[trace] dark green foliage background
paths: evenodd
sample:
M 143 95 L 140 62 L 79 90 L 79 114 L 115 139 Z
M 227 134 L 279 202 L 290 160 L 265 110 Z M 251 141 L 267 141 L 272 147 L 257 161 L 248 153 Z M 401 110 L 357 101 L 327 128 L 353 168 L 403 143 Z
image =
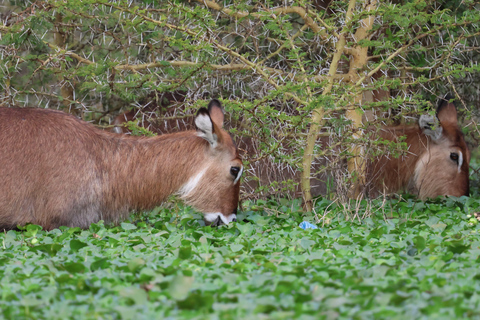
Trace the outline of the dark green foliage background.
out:
M 23 232 L 9 231 L 0 236 L 0 277 L 0 295 L 1 313 L 5 319 L 290 319 L 403 319 L 407 318 L 452 319 L 480 317 L 480 287 L 478 265 L 480 257 L 479 226 L 469 222 L 465 215 L 479 210 L 480 200 L 465 198 L 451 198 L 437 201 L 390 200 L 386 203 L 361 204 L 358 211 L 336 206 L 325 200 L 318 201 L 315 210 L 322 213 L 328 208 L 327 224 L 316 230 L 303 230 L 297 226 L 303 219 L 297 201 L 247 203 L 239 218 L 250 220 L 216 228 L 204 227 L 199 215 L 185 207 L 166 208 L 136 217 L 136 221 L 108 227 L 101 223 L 92 225 L 89 230 L 61 228 L 46 232 L 31 224 Z
M 478 102 L 480 98 L 479 54 L 480 4 L 475 0 L 423 1 L 377 1 L 374 11 L 367 11 L 364 1 L 357 1 L 350 21 L 345 17 L 350 1 L 334 0 L 326 11 L 318 4 L 323 1 L 262 1 L 240 0 L 211 1 L 71 0 L 23 1 L 1 1 L 0 50 L 0 106 L 45 107 L 63 109 L 108 130 L 115 116 L 133 108 L 142 120 L 157 115 L 146 107 L 157 93 L 183 93 L 186 101 L 176 104 L 172 114 L 160 114 L 158 121 L 171 117 L 191 119 L 197 109 L 206 105 L 211 98 L 220 98 L 227 112 L 227 127 L 242 145 L 242 155 L 247 167 L 243 195 L 250 199 L 297 195 L 291 189 L 299 180 L 307 137 L 314 134 L 310 130 L 312 110 L 324 110 L 321 136 L 329 141 L 328 145 L 319 141 L 310 152 L 315 156 L 311 177 L 331 181 L 318 184 L 320 190 L 343 199 L 353 178 L 343 164 L 352 157 L 352 145 L 362 145 L 368 155 L 391 150 L 375 139 L 358 139 L 352 135 L 351 119 L 345 116 L 345 110 L 377 111 L 364 126 L 389 124 L 414 123 L 420 114 L 434 111 L 437 100 L 449 92 L 456 95 L 461 124 L 472 147 L 478 145 Z M 355 60 L 352 50 L 368 46 L 368 60 L 356 70 L 349 65 Z M 369 37 L 357 42 L 356 33 L 367 17 L 375 17 Z M 345 36 L 346 48 L 337 68 L 332 68 L 337 42 Z M 378 89 L 389 90 L 390 94 L 385 100 L 374 102 L 371 94 Z M 379 71 L 362 81 L 356 81 L 379 67 Z M 273 174 L 259 174 L 265 167 Z M 355 98 L 363 94 L 361 106 Z

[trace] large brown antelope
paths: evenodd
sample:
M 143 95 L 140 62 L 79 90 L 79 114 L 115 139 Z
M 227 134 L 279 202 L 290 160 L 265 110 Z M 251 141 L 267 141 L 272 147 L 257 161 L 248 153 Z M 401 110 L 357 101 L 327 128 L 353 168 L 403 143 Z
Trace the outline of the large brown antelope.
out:
M 42 109 L 22 108 L 0 108 L 0 228 L 8 230 L 27 223 L 39 224 L 46 229 L 64 226 L 85 228 L 97 221 L 115 222 L 127 217 L 130 211 L 148 209 L 160 205 L 170 194 L 177 194 L 188 204 L 203 212 L 206 224 L 218 225 L 236 221 L 236 214 L 239 198 L 239 188 L 243 167 L 236 146 L 228 133 L 222 129 L 224 118 L 222 107 L 217 100 L 212 100 L 207 109 L 201 107 L 195 119 L 197 130 L 187 131 L 147 138 L 115 134 L 97 129 L 91 125 L 63 112 Z
M 375 195 L 379 192 L 393 193 L 404 190 L 417 195 L 422 199 L 431 198 L 442 195 L 461 196 L 469 194 L 469 171 L 470 153 L 462 133 L 458 126 L 456 106 L 451 102 L 452 97 L 448 96 L 441 100 L 437 109 L 436 118 L 426 115 L 420 116 L 418 125 L 409 126 L 385 127 L 380 130 L 379 134 L 382 139 L 398 142 L 399 136 L 406 136 L 405 141 L 408 147 L 407 154 L 398 158 L 383 156 L 374 160 L 367 169 L 367 181 L 371 181 L 370 190 L 370 195 Z

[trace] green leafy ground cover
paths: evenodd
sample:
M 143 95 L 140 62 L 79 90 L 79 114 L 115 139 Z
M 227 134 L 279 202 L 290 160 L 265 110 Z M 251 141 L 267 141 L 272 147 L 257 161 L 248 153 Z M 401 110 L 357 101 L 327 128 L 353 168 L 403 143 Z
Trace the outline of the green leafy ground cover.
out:
M 32 224 L 23 231 L 10 231 L 0 235 L 0 305 L 3 318 L 12 319 L 332 319 L 340 318 L 347 319 L 456 319 L 480 317 L 480 241 L 478 224 L 470 222 L 466 215 L 479 211 L 480 201 L 472 198 L 452 198 L 433 201 L 392 200 L 383 205 L 362 206 L 357 214 L 370 216 L 359 221 L 354 215 L 358 211 L 332 205 L 326 200 L 317 202 L 316 212 L 323 215 L 326 209 L 331 220 L 318 230 L 303 230 L 297 226 L 303 220 L 313 221 L 313 216 L 301 217 L 298 202 L 247 203 L 239 218 L 248 220 L 215 229 L 203 226 L 200 215 L 184 207 L 157 210 L 116 226 L 92 225 L 89 230 L 61 228 L 46 233 Z

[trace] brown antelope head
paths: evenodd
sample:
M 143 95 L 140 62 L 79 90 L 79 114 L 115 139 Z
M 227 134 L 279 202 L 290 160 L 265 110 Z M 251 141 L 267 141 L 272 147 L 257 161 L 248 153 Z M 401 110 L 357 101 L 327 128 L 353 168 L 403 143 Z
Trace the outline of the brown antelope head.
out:
M 240 182 L 239 181 L 243 172 L 243 166 L 237 149 L 231 137 L 226 131 L 222 129 L 224 120 L 224 113 L 218 100 L 212 100 L 208 106 L 208 110 L 203 107 L 199 110 L 195 119 L 195 124 L 197 128 L 197 135 L 205 140 L 206 155 L 205 159 L 194 174 L 181 188 L 178 193 L 185 202 L 193 206 L 204 213 L 205 224 L 215 226 L 229 223 L 236 220 L 236 216 L 239 199 Z
M 460 196 L 469 194 L 469 172 L 470 152 L 467 146 L 463 135 L 458 125 L 457 118 L 457 111 L 455 105 L 449 101 L 452 97 L 448 96 L 439 103 L 436 118 L 424 115 L 419 118 L 419 127 L 428 139 L 421 143 L 426 143 L 425 152 L 419 156 L 418 160 L 415 167 L 413 182 L 420 198 L 424 199 L 443 195 Z
M 382 156 L 378 158 L 369 165 L 367 178 L 374 183 L 369 192 L 374 195 L 384 191 L 388 193 L 392 193 L 404 190 L 417 195 L 422 199 L 431 198 L 443 195 L 460 196 L 469 194 L 469 170 L 470 152 L 457 122 L 457 113 L 455 105 L 448 100 L 452 98 L 448 96 L 440 102 L 435 116 L 422 115 L 419 120 L 418 125 L 393 127 L 383 127 L 379 133 L 381 138 L 398 142 L 399 137 L 404 136 L 408 147 L 407 155 L 396 158 Z

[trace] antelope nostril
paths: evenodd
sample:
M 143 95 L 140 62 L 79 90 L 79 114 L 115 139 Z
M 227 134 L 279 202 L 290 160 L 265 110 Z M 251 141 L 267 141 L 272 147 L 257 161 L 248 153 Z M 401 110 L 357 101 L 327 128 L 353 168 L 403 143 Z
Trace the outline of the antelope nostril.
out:
M 213 227 L 217 227 L 223 224 L 223 222 L 220 217 L 219 215 L 217 218 L 218 219 L 215 219 L 211 225 Z
M 232 222 L 237 222 L 237 219 L 235 218 L 233 218 Z

